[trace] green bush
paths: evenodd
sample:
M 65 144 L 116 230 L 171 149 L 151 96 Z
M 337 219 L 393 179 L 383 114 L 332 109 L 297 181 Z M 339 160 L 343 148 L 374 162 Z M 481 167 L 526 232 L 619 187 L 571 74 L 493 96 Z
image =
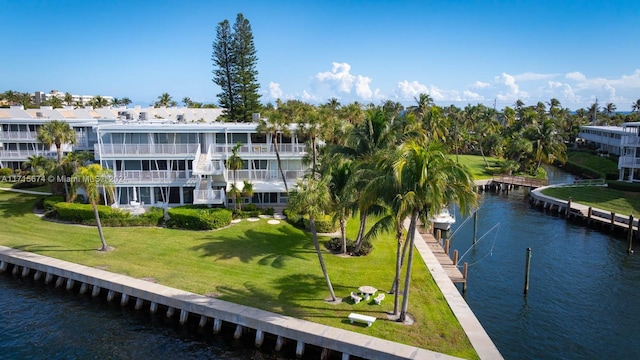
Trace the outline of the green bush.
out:
M 17 189 L 26 189 L 38 187 L 45 185 L 45 183 L 44 182 L 30 181 L 24 181 L 22 182 L 17 182 L 12 185 L 12 188 Z
M 0 168 L 0 177 L 8 177 L 12 175 L 13 175 L 13 170 L 10 168 L 6 168 L 6 167 L 4 168 Z
M 612 181 L 607 181 L 607 185 L 608 187 L 609 188 L 621 191 L 634 192 L 640 192 L 640 184 L 638 183 L 631 183 L 623 181 L 611 180 Z
M 315 221 L 316 231 L 319 233 L 331 233 L 336 231 L 337 225 L 330 215 L 325 215 L 321 217 L 318 217 Z M 303 222 L 304 220 L 304 228 L 308 230 L 310 229 L 308 216 L 305 216 Z
M 232 217 L 232 213 L 229 209 L 213 208 L 200 209 L 185 207 L 177 207 L 168 210 L 170 219 L 167 224 L 168 227 L 195 230 L 208 230 L 217 229 L 230 224 Z
M 42 201 L 41 206 L 36 205 L 37 207 L 46 211 L 50 211 L 55 209 L 54 208 L 55 204 L 65 201 L 64 197 L 60 195 L 50 195 L 52 196 L 48 196 L 41 199 Z
M 370 242 L 363 242 L 358 252 L 355 252 L 355 241 L 347 238 L 346 243 L 347 253 L 358 256 L 363 256 L 367 255 L 372 251 L 373 247 Z M 338 237 L 332 239 L 325 243 L 325 247 L 333 253 L 340 253 L 342 250 L 342 239 Z
M 138 215 L 132 215 L 125 211 L 118 209 L 114 209 L 109 206 L 98 205 L 98 211 L 102 225 L 112 227 L 143 226 L 158 226 L 162 220 L 163 214 L 163 209 L 159 208 L 150 208 L 144 214 Z M 54 202 L 54 200 L 44 201 L 43 206 L 51 206 L 53 211 L 49 212 L 48 216 L 56 218 L 63 221 L 87 225 L 96 225 L 93 209 L 90 204 L 84 204 L 60 202 Z
M 299 228 L 304 228 L 304 224 L 303 217 L 296 213 L 288 209 L 284 209 L 283 213 L 286 217 L 288 222 L 292 225 Z
M 587 178 L 598 179 L 602 179 L 606 177 L 605 173 L 600 171 L 583 166 L 576 163 L 570 162 L 569 161 L 562 166 L 564 170 L 576 175 Z
M 257 211 L 259 210 L 257 205 L 252 203 L 248 204 L 247 204 L 242 207 L 242 210 L 245 211 L 249 212 L 253 211 Z

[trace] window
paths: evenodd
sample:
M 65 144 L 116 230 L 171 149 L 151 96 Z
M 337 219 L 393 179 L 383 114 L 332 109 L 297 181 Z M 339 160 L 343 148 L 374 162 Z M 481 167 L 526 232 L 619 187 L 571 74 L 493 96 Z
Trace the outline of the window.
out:
M 251 133 L 251 142 L 254 144 L 264 144 L 267 142 L 266 139 L 266 135 L 264 134 Z
M 239 142 L 243 144 L 245 144 L 249 141 L 246 140 L 248 139 L 247 134 L 241 134 L 233 133 L 235 134 L 231 134 L 231 140 L 232 144 L 236 144 Z
M 215 140 L 217 144 L 221 144 L 222 145 L 226 144 L 225 135 L 224 133 L 217 133 L 215 138 L 217 139 Z

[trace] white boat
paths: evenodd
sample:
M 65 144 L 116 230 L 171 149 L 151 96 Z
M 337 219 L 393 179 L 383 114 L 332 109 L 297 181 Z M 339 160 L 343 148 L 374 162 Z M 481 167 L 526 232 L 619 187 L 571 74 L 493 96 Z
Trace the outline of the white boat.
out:
M 454 216 L 450 213 L 448 208 L 444 207 L 441 212 L 433 216 L 428 217 L 428 221 L 433 224 L 434 229 L 449 230 L 452 224 L 456 221 Z

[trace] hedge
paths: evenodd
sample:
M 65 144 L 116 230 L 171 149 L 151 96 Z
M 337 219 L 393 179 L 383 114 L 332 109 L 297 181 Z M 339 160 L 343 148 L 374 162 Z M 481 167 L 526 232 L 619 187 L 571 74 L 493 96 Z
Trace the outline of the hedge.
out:
M 612 181 L 607 181 L 607 187 L 611 189 L 620 190 L 618 191 L 635 192 L 640 192 L 640 184 L 638 183 L 633 183 L 622 181 L 617 181 L 610 180 Z
M 359 250 L 356 254 L 355 249 L 355 241 L 347 238 L 346 243 L 346 247 L 347 253 L 357 256 L 366 256 L 372 251 L 373 247 L 371 243 L 364 240 Z M 342 250 L 342 238 L 333 238 L 326 243 L 325 242 L 325 247 L 333 253 L 340 253 Z
M 144 214 L 138 215 L 132 215 L 128 212 L 120 209 L 114 209 L 109 206 L 98 205 L 98 211 L 102 225 L 114 227 L 141 226 L 157 226 L 161 223 L 163 216 L 163 210 L 160 208 L 149 208 Z M 79 224 L 90 225 L 96 225 L 93 209 L 90 204 L 82 204 L 62 202 L 54 203 L 53 199 L 43 202 L 43 206 L 51 206 L 53 210 L 47 216 L 56 218 L 60 220 Z
M 321 233 L 331 233 L 336 231 L 337 225 L 330 215 L 324 215 L 324 216 L 316 218 L 315 221 L 316 232 Z M 309 219 L 305 215 L 304 220 L 304 225 L 305 229 L 310 229 Z
M 3 167 L 5 168 L 0 168 L 0 177 L 7 177 L 13 175 L 13 170 L 10 168 L 9 168 Z
M 229 225 L 232 219 L 232 213 L 229 209 L 215 208 L 195 208 L 186 206 L 188 207 L 179 207 L 168 209 L 170 219 L 167 224 L 168 227 L 193 230 L 209 230 L 216 229 Z

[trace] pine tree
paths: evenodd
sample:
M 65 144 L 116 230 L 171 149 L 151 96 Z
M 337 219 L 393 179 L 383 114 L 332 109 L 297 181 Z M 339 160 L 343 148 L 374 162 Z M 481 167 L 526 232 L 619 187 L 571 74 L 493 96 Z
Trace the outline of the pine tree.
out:
M 242 14 L 238 14 L 232 30 L 227 19 L 217 25 L 216 40 L 213 44 L 213 53 L 212 58 L 214 65 L 214 75 L 213 82 L 217 85 L 223 90 L 217 95 L 221 106 L 225 109 L 223 115 L 227 120 L 248 122 L 252 120 L 252 114 L 259 111 L 262 106 L 259 102 L 260 94 L 258 94 L 259 85 L 257 81 L 258 73 L 256 69 L 257 57 L 250 24 L 248 20 L 244 18 Z
M 257 57 L 251 27 L 249 22 L 241 13 L 238 14 L 233 28 L 234 32 L 234 52 L 236 56 L 237 75 L 237 80 L 236 84 L 238 91 L 240 103 L 238 106 L 238 120 L 246 122 L 251 122 L 253 112 L 258 112 L 261 106 L 259 102 L 260 94 L 258 94 L 259 85 L 257 81 L 257 77 L 258 73 L 256 69 Z
M 236 76 L 235 72 L 236 68 L 235 64 L 236 62 L 233 49 L 233 37 L 228 20 L 224 20 L 218 24 L 216 31 L 216 40 L 213 44 L 213 54 L 212 59 L 214 63 L 213 75 L 214 74 L 213 82 L 220 87 L 222 91 L 217 96 L 219 99 L 220 105 L 223 109 L 223 116 L 230 120 L 235 120 L 237 92 L 234 87 Z

